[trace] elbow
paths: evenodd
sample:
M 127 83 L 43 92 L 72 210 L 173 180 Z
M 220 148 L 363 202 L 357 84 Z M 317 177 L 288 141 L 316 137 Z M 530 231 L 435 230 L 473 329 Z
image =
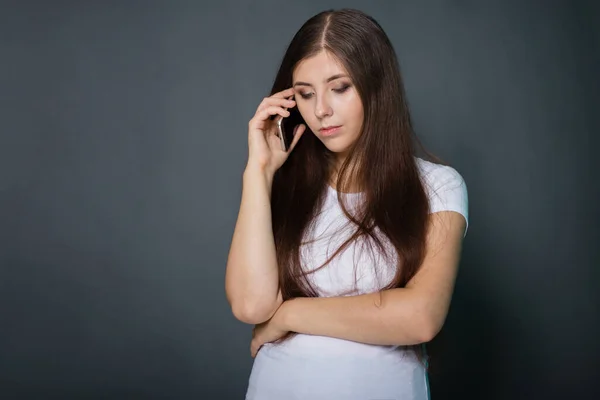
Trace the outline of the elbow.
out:
M 247 324 L 256 325 L 265 322 L 270 319 L 273 313 L 269 310 L 264 307 L 259 307 L 250 303 L 246 301 L 231 304 L 232 312 L 235 318 L 240 321 Z
M 437 318 L 428 316 L 422 319 L 420 324 L 418 324 L 418 329 L 417 336 L 419 339 L 420 343 L 426 343 L 431 341 L 438 335 L 442 328 L 444 321 Z
M 226 291 L 228 303 L 230 304 L 231 310 L 234 317 L 241 322 L 248 324 L 255 325 L 268 321 L 275 313 L 283 301 L 280 290 L 275 297 L 266 296 L 264 293 L 260 296 L 252 296 L 247 294 L 235 296 L 229 291 Z
M 444 324 L 446 316 L 446 312 L 426 302 L 420 302 L 415 305 L 414 313 L 412 319 L 415 322 L 412 324 L 413 332 L 413 339 L 419 343 L 426 343 L 432 341 L 440 332 Z
M 436 337 L 440 330 L 435 328 L 432 328 L 431 325 L 426 325 L 420 329 L 420 331 L 418 334 L 420 344 L 421 343 L 426 343 L 431 341 Z

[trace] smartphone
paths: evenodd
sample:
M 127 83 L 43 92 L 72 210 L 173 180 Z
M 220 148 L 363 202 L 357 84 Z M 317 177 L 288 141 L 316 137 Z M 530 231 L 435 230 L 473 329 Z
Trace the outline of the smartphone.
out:
M 282 150 L 287 152 L 293 140 L 293 135 L 288 134 L 288 129 L 285 128 L 284 123 L 283 124 L 284 118 L 280 116 L 279 117 L 276 122 L 277 123 L 278 135 L 280 139 L 281 145 Z
M 295 128 L 302 120 L 297 108 L 293 108 L 290 112 L 290 116 L 286 118 L 279 116 L 276 118 L 276 122 L 282 150 L 287 152 L 289 149 L 293 141 L 294 135 L 293 133 Z M 287 99 L 293 99 L 293 96 L 292 96 Z

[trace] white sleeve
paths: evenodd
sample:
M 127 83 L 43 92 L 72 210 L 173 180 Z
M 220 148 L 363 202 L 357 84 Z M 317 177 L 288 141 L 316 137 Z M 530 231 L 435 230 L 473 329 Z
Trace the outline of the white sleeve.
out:
M 464 235 L 465 237 L 467 231 L 469 222 L 468 215 L 468 194 L 466 184 L 461 175 L 453 168 L 449 166 L 440 166 L 429 172 L 425 181 L 426 181 L 430 204 L 431 213 L 442 211 L 454 211 L 460 213 L 465 218 L 466 224 Z

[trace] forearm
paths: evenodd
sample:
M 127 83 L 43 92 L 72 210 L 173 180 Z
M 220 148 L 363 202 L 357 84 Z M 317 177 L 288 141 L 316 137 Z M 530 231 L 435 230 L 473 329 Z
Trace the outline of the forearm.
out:
M 377 293 L 356 296 L 321 298 L 299 298 L 286 301 L 279 310 L 283 313 L 281 320 L 286 330 L 304 334 L 332 337 L 370 344 L 385 345 L 412 345 L 430 341 L 436 333 L 431 324 L 420 297 L 410 289 L 392 289 Z
M 261 171 L 248 168 L 244 173 L 241 204 L 228 258 L 226 273 L 226 293 L 235 316 L 244 322 L 254 324 L 260 323 L 270 318 L 281 303 L 281 298 L 278 294 L 278 272 L 275 246 L 273 237 L 270 200 L 272 179 Z

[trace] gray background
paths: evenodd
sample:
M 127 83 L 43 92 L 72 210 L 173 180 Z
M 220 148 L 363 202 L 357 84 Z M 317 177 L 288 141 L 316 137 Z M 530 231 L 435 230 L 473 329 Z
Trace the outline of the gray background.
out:
M 375 16 L 390 36 L 399 55 L 417 131 L 428 148 L 452 164 L 466 178 L 470 199 L 470 227 L 451 311 L 443 332 L 432 344 L 432 399 L 546 399 L 596 395 L 599 363 L 599 240 L 594 137 L 598 132 L 600 51 L 599 8 L 593 1 L 312 1 L 197 2 L 189 1 L 106 1 L 1 2 L 0 18 L 0 398 L 118 398 L 243 399 L 252 360 L 249 355 L 250 327 L 234 320 L 224 296 L 224 275 L 227 253 L 239 205 L 241 178 L 247 155 L 247 123 L 269 88 L 286 45 L 305 19 L 328 7 L 357 7 Z

